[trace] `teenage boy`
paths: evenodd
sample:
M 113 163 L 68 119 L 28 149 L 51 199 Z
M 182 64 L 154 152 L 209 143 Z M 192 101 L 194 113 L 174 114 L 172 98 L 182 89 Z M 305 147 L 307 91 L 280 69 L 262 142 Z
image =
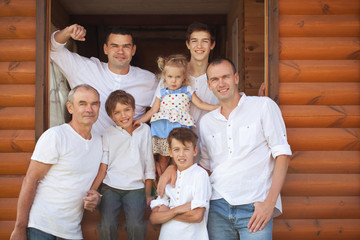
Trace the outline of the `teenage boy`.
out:
M 192 239 L 203 240 L 208 240 L 208 235 L 206 225 L 209 206 L 209 201 L 211 194 L 211 188 L 208 173 L 194 162 L 194 158 L 197 153 L 197 136 L 192 130 L 185 128 L 175 128 L 170 133 L 168 137 L 169 149 L 170 155 L 177 167 L 177 180 L 174 188 L 168 184 L 165 189 L 165 193 L 163 197 L 159 197 L 151 202 L 152 212 L 150 216 L 150 221 L 154 224 L 162 224 L 159 238 L 160 240 L 175 239 L 194 240 Z
M 111 126 L 103 133 L 103 157 L 98 174 L 91 188 L 96 191 L 103 181 L 100 191 L 102 198 L 99 209 L 101 216 L 101 223 L 99 229 L 99 239 L 106 240 L 118 239 L 118 217 L 121 209 L 124 209 L 126 220 L 126 230 L 128 239 L 137 240 L 145 239 L 146 233 L 146 224 L 144 218 L 145 209 L 150 203 L 152 199 L 151 194 L 151 189 L 155 173 L 154 161 L 152 152 L 152 148 L 150 128 L 147 124 L 141 124 L 133 127 L 133 120 L 135 113 L 135 100 L 130 94 L 120 90 L 116 90 L 110 94 L 105 104 L 106 111 L 110 118 L 115 122 L 116 126 Z
M 50 57 L 56 64 L 67 79 L 71 88 L 79 84 L 86 83 L 90 84 L 98 90 L 100 94 L 101 108 L 99 118 L 92 129 L 99 134 L 102 134 L 109 126 L 113 125 L 113 121 L 106 115 L 104 103 L 106 99 L 111 92 L 119 89 L 125 90 L 136 98 L 135 119 L 139 118 L 145 113 L 146 107 L 150 106 L 157 84 L 157 80 L 154 74 L 150 72 L 137 67 L 131 66 L 130 63 L 136 51 L 136 47 L 134 38 L 131 32 L 126 29 L 115 27 L 108 32 L 104 46 L 104 52 L 108 58 L 108 62 L 105 63 L 94 57 L 90 58 L 83 57 L 75 53 L 68 51 L 65 47 L 66 42 L 71 38 L 80 41 L 85 41 L 86 30 L 81 26 L 76 23 L 59 31 L 54 32 L 51 37 L 51 52 Z

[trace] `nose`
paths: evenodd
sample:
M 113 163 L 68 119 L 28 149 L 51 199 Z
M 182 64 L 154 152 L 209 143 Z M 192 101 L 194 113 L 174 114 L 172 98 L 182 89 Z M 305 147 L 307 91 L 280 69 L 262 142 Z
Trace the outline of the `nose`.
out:
M 223 78 L 220 78 L 219 81 L 219 86 L 223 86 L 225 82 Z

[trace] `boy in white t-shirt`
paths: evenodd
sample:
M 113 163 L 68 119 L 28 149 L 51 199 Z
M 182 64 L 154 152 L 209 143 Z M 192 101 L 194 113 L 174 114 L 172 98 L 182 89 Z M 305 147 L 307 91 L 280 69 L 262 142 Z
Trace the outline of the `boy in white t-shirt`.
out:
M 145 239 L 146 233 L 146 224 L 144 218 L 145 209 L 150 203 L 152 199 L 151 194 L 152 183 L 155 178 L 155 168 L 152 150 L 150 127 L 147 124 L 133 125 L 133 118 L 135 114 L 135 100 L 131 95 L 121 90 L 116 90 L 110 94 L 105 104 L 106 111 L 109 116 L 117 125 L 108 128 L 103 135 L 103 156 L 97 177 L 94 181 L 91 189 L 97 189 L 103 181 L 100 191 L 102 198 L 99 208 L 101 216 L 101 223 L 99 227 L 99 239 L 107 239 L 112 240 L 118 238 L 118 217 L 121 209 L 125 211 L 127 238 L 137 240 Z
M 162 224 L 160 233 L 159 240 L 172 239 L 193 240 L 191 239 L 203 240 L 207 240 L 208 236 L 206 224 L 209 206 L 209 200 L 211 196 L 211 188 L 208 173 L 194 162 L 194 158 L 198 150 L 196 145 L 198 137 L 192 130 L 185 128 L 175 128 L 170 133 L 168 137 L 169 149 L 169 153 L 177 167 L 177 180 L 174 188 L 169 184 L 166 186 L 164 196 L 152 201 L 151 204 L 152 212 L 150 216 L 150 221 L 154 224 Z

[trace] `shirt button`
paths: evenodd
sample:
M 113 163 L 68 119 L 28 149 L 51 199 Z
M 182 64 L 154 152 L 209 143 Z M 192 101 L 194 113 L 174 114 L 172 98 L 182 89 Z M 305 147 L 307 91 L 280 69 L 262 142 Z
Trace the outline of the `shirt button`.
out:
M 175 198 L 178 200 L 179 200 L 179 198 Z
M 231 137 L 228 139 L 231 140 Z
M 227 125 L 230 127 L 231 127 L 231 124 Z

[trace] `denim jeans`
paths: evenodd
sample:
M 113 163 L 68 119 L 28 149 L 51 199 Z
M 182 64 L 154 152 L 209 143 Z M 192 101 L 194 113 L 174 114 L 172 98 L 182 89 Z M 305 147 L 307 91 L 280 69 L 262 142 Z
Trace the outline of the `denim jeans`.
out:
M 27 239 L 30 240 L 65 240 L 64 238 L 60 238 L 48 233 L 42 231 L 35 228 L 27 228 Z
M 131 190 L 121 190 L 113 188 L 103 184 L 99 193 L 103 194 L 99 208 L 101 216 L 101 222 L 99 226 L 99 240 L 113 240 L 118 238 L 118 227 L 119 223 L 118 219 L 121 209 L 125 211 L 127 239 L 129 240 L 141 240 L 145 239 L 146 233 L 146 223 L 144 219 L 144 214 L 146 206 L 145 189 Z
M 208 225 L 209 239 L 212 240 L 226 239 L 227 240 L 271 240 L 272 238 L 273 218 L 269 221 L 263 230 L 254 233 L 250 233 L 247 225 L 255 209 L 253 204 L 239 205 L 230 205 L 226 200 L 222 199 L 216 200 L 210 200 L 210 205 L 208 221 Z

